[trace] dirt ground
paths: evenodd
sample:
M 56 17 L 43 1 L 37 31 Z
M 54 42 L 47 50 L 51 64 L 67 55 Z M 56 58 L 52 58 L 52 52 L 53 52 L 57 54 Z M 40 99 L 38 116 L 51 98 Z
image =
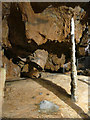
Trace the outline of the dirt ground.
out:
M 48 118 L 87 118 L 88 116 L 88 88 L 90 84 L 89 83 L 89 78 L 85 76 L 78 76 L 78 79 L 80 80 L 77 81 L 78 87 L 77 91 L 78 95 L 78 102 L 75 103 L 71 101 L 70 96 L 70 75 L 67 75 L 55 73 L 42 73 L 41 78 L 35 79 L 27 78 L 29 79 L 19 80 L 13 80 L 13 82 L 6 82 L 5 89 L 5 93 L 3 107 L 3 119 L 4 117 L 11 118 L 43 118 L 41 119 Z M 38 104 L 43 100 L 47 100 L 52 102 L 58 105 L 59 107 L 59 111 L 55 113 L 51 114 L 47 113 L 49 114 L 40 113 L 38 108 Z

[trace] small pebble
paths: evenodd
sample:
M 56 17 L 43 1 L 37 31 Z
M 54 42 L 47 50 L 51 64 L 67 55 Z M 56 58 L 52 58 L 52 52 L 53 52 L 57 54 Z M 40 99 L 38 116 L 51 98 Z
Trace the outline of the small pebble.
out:
M 32 99 L 35 99 L 37 97 L 33 96 Z
M 42 95 L 42 92 L 40 92 L 39 95 Z
M 7 86 L 11 86 L 10 82 L 9 84 L 8 82 Z
M 84 79 L 84 81 L 89 81 L 86 79 Z
M 40 110 L 37 111 L 40 112 Z
M 49 95 L 49 93 L 45 94 L 48 95 Z
M 7 92 L 11 91 L 11 89 L 12 88 L 8 87 L 3 90 Z

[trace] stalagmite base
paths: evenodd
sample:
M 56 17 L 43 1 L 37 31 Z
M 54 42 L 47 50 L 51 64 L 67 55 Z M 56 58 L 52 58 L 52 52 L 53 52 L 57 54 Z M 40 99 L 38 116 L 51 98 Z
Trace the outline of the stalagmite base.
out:
M 75 103 L 77 100 L 77 92 L 76 94 L 77 90 L 77 72 L 75 70 L 75 68 L 74 68 L 71 74 L 71 98 Z

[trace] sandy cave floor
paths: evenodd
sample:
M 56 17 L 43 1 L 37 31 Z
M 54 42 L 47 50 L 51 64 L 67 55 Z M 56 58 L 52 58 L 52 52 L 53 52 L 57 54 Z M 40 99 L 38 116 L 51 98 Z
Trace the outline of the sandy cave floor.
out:
M 70 98 L 70 77 L 71 76 L 62 74 L 54 73 L 42 73 L 42 77 L 38 79 L 33 79 L 29 78 L 24 80 L 10 82 L 6 82 L 5 91 L 4 101 L 3 106 L 3 119 L 4 117 L 11 118 L 82 118 L 87 117 L 88 109 L 88 87 L 90 86 L 87 81 L 88 79 L 88 77 L 84 76 L 79 76 L 77 77 L 82 81 L 78 80 L 78 101 L 77 103 L 73 103 Z M 51 114 L 47 114 L 41 113 L 38 111 L 37 103 L 38 104 L 43 100 L 47 100 L 51 101 L 59 106 L 59 111 L 55 113 Z M 86 80 L 85 82 L 81 80 Z

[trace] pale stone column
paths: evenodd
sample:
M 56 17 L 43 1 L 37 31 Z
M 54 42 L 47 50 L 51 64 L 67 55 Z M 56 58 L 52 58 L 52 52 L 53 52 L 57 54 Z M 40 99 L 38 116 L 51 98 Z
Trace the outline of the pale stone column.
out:
M 2 59 L 2 45 L 1 47 L 2 43 L 2 2 L 0 2 L 0 120 L 2 117 L 2 98 L 3 94 L 2 90 L 3 92 L 2 87 L 2 71 L 1 73 L 2 69 L 1 71 Z
M 71 36 L 72 50 L 71 63 L 71 97 L 73 101 L 77 101 L 77 93 L 76 95 L 77 89 L 77 72 L 76 65 L 75 62 L 76 64 L 75 50 L 75 40 L 74 35 L 75 37 L 74 30 L 74 26 L 75 28 L 74 24 L 74 20 L 72 17 L 71 22 Z
M 4 89 L 6 77 L 6 69 L 4 68 L 0 68 L 0 118 L 2 118 L 2 107 L 4 94 Z

